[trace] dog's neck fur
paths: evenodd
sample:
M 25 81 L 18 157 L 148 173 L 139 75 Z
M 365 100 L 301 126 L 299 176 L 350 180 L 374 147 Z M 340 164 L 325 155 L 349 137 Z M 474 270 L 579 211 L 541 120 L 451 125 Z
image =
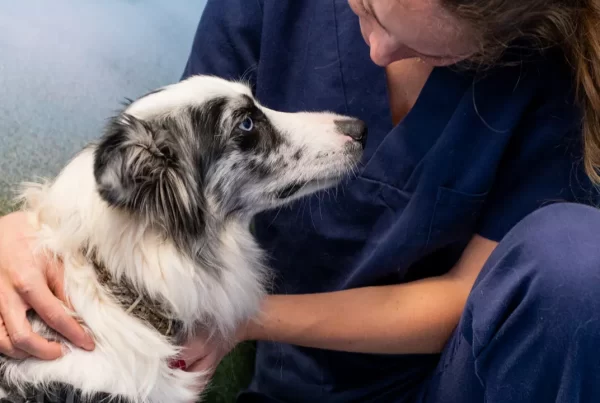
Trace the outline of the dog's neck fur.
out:
M 118 280 L 114 278 L 103 262 L 99 260 L 95 252 L 84 250 L 83 253 L 88 257 L 96 272 L 98 282 L 105 287 L 126 312 L 137 318 L 153 328 L 162 335 L 172 339 L 177 344 L 182 342 L 181 336 L 182 324 L 162 301 L 151 298 L 144 292 L 137 291 L 127 279 Z
M 219 337 L 230 337 L 240 323 L 223 323 L 224 318 L 246 318 L 250 306 L 258 306 L 258 301 L 247 301 L 247 307 L 231 305 L 240 298 L 233 295 L 248 292 L 248 296 L 261 295 L 264 281 L 263 256 L 250 232 L 249 221 L 230 217 L 226 222 L 207 223 L 207 230 L 197 238 L 197 243 L 203 252 L 194 257 L 167 241 L 161 241 L 160 235 L 148 229 L 138 244 L 118 259 L 126 264 L 120 265 L 104 251 L 107 242 L 100 243 L 94 247 L 92 255 L 88 255 L 97 270 L 99 282 L 107 287 L 122 302 L 123 310 L 133 309 L 132 314 L 142 319 L 166 336 L 176 336 L 175 340 L 182 341 L 197 327 L 209 328 L 215 331 Z M 208 300 L 203 297 L 213 291 L 215 287 L 223 288 L 224 299 L 220 301 Z M 162 261 L 163 254 L 168 254 L 171 260 L 167 263 Z M 155 252 L 157 256 L 148 256 L 147 251 Z M 115 211 L 109 209 L 109 214 L 120 215 Z M 143 298 L 133 307 L 139 297 Z M 154 243 L 151 248 L 147 248 L 149 243 Z M 227 309 L 227 314 L 219 313 Z M 122 217 L 114 217 L 118 221 Z M 239 311 L 236 315 L 232 311 Z
M 188 335 L 186 331 L 198 326 L 205 328 L 214 328 L 213 318 L 191 319 L 187 317 L 179 317 L 177 312 L 185 311 L 184 307 L 173 306 L 168 302 L 173 300 L 169 294 L 157 295 L 153 293 L 153 285 L 131 276 L 129 271 L 124 271 L 120 277 L 117 270 L 109 268 L 98 255 L 96 247 L 91 249 L 85 247 L 82 252 L 93 266 L 96 272 L 98 282 L 105 287 L 126 312 L 141 320 L 164 336 L 171 338 L 175 344 L 183 343 Z M 249 229 L 250 219 L 241 215 L 224 218 L 213 215 L 207 222 L 207 227 L 211 230 L 199 235 L 195 242 L 203 247 L 202 260 L 198 260 L 198 256 L 189 256 L 190 261 L 197 262 L 194 273 L 190 273 L 189 284 L 193 283 L 193 277 L 207 277 L 221 280 L 221 276 L 229 276 L 236 271 L 243 270 L 256 271 L 256 268 L 262 268 L 262 257 L 257 246 L 255 245 Z M 234 256 L 238 256 L 241 251 L 244 256 L 256 258 L 245 262 L 246 269 L 241 266 L 242 262 L 235 261 Z M 223 329 L 221 337 L 228 336 L 231 329 Z M 222 251 L 229 251 L 231 255 L 227 256 Z

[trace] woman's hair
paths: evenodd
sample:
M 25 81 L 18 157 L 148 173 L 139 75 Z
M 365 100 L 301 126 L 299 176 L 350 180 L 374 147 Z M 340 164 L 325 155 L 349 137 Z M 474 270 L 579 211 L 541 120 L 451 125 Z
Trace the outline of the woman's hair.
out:
M 576 72 L 578 98 L 584 114 L 583 126 L 585 167 L 589 176 L 596 184 L 600 184 L 600 0 L 441 0 L 442 4 L 456 17 L 468 23 L 478 38 L 481 51 L 474 59 L 479 62 L 493 62 L 512 44 L 516 42 L 538 49 L 561 46 Z

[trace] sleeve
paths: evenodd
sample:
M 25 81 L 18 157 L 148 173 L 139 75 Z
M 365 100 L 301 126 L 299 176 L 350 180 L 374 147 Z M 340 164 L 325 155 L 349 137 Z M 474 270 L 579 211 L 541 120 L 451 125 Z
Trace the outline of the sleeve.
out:
M 540 110 L 520 127 L 508 147 L 491 191 L 485 203 L 479 223 L 478 234 L 488 239 L 499 242 L 516 224 L 537 209 L 549 204 L 559 202 L 572 202 L 595 205 L 599 204 L 598 192 L 584 172 L 582 157 L 582 134 L 579 123 L 579 111 L 572 114 L 567 110 L 574 108 L 565 104 L 558 103 L 556 107 L 548 106 Z M 574 118 L 569 120 L 561 119 L 556 116 L 564 116 L 567 108 L 566 115 Z
M 254 82 L 256 78 L 254 75 L 259 59 L 262 24 L 262 5 L 259 0 L 208 0 L 199 23 L 188 60 L 182 79 L 198 74 L 215 75 L 227 79 L 235 80 L 244 79 Z

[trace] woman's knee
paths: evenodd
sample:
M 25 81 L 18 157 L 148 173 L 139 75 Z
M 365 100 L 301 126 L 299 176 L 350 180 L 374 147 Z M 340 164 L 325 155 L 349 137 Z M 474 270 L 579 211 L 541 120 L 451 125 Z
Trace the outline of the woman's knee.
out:
M 519 333 L 526 329 L 541 334 L 551 331 L 559 339 L 565 340 L 584 323 L 596 323 L 594 332 L 600 335 L 600 321 L 590 321 L 600 310 L 600 243 L 597 235 L 600 231 L 600 211 L 586 206 L 571 204 L 555 204 L 536 211 L 521 222 L 501 241 L 484 268 L 469 299 L 463 320 L 464 331 L 479 342 L 479 348 L 483 348 L 497 336 L 499 331 L 514 328 Z
M 502 248 L 505 241 L 509 249 L 519 254 L 518 263 L 523 266 L 522 270 L 532 282 L 531 286 L 539 286 L 542 291 L 549 294 L 544 296 L 551 298 L 554 293 L 570 293 L 582 297 L 589 292 L 596 294 L 600 286 L 600 210 L 584 205 L 561 203 L 545 207 L 528 216 L 511 231 L 499 246 Z

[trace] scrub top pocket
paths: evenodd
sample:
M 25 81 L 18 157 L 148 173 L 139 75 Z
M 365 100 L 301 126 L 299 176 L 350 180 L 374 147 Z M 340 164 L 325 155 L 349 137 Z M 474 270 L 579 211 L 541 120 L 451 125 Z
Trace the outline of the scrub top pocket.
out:
M 459 241 L 467 241 L 476 231 L 477 222 L 487 195 L 487 193 L 475 194 L 467 193 L 441 186 L 438 189 L 425 250 L 432 248 L 438 249 Z

